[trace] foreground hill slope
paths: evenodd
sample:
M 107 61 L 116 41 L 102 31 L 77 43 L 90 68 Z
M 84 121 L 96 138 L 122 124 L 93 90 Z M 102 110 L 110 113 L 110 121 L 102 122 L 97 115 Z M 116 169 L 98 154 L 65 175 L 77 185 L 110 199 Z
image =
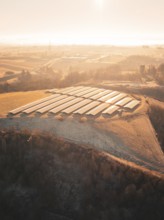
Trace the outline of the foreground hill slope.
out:
M 33 220 L 42 219 L 46 220 L 67 219 L 92 219 L 96 220 L 117 219 L 125 220 L 130 219 L 138 220 L 140 219 L 159 220 L 164 218 L 163 205 L 164 207 L 164 177 L 153 172 L 145 171 L 137 167 L 132 166 L 124 161 L 119 161 L 109 155 L 84 146 L 78 145 L 60 140 L 48 135 L 27 133 L 27 132 L 4 131 L 0 133 L 0 200 L 0 215 L 3 220 L 8 219 L 16 219 Z
M 127 155 L 123 157 L 128 160 L 144 166 L 149 168 L 150 169 L 155 169 L 160 171 L 164 174 L 164 155 L 160 145 L 156 136 L 156 133 L 147 115 L 145 114 L 137 115 L 137 114 L 130 117 L 123 118 L 115 120 L 100 122 L 102 123 L 97 123 L 96 125 L 100 130 L 109 134 L 113 133 L 117 139 L 118 137 L 122 142 L 122 146 L 117 150 L 121 153 L 117 156 L 122 157 L 121 154 Z
M 40 131 L 49 133 L 70 141 L 74 143 L 87 145 L 94 149 L 101 151 L 106 152 L 119 158 L 125 159 L 152 170 L 155 170 L 161 173 L 164 173 L 164 155 L 156 137 L 154 130 L 147 115 L 137 115 L 134 117 L 111 120 L 111 119 L 96 120 L 80 122 L 79 120 L 72 118 L 68 118 L 61 121 L 56 118 L 40 118 L 34 117 L 0 118 L 0 127 L 6 129 L 15 127 L 18 130 L 27 129 L 31 131 Z

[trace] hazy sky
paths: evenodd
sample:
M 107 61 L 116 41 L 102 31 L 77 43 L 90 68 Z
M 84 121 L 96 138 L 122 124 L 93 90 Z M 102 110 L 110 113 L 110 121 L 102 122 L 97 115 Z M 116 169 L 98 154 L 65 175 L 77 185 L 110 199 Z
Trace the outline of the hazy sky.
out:
M 139 44 L 164 43 L 164 0 L 0 0 L 0 41 L 26 43 L 64 43 L 103 44 Z

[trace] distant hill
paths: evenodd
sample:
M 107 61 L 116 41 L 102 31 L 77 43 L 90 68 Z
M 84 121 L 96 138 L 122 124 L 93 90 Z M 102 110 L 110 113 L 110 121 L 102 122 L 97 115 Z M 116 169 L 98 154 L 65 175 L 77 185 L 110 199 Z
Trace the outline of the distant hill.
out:
M 129 70 L 127 69 L 132 70 L 138 69 L 140 65 L 153 65 L 161 63 L 159 61 L 159 60 L 151 56 L 137 55 L 133 55 L 129 56 L 123 60 L 124 61 L 119 62 L 119 65 L 123 68 L 121 69 Z

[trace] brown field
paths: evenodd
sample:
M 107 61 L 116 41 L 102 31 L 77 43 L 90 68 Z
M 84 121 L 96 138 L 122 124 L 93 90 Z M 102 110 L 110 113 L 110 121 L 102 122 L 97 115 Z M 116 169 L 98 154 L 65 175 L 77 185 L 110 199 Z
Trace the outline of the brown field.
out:
M 0 94 L 0 106 L 1 104 L 0 111 L 0 116 L 5 116 L 7 113 L 9 111 L 16 108 L 31 102 L 45 97 L 49 95 L 43 91 L 29 91 L 27 92 L 14 92 L 10 93 Z
M 46 65 L 56 70 L 68 71 L 69 68 L 80 71 L 88 70 L 105 67 L 110 65 L 117 64 L 121 65 L 126 70 L 137 70 L 139 64 L 158 64 L 163 61 L 163 56 L 164 48 L 152 47 L 147 48 L 143 47 L 123 47 L 101 46 L 96 47 L 92 46 L 39 46 L 37 47 L 11 47 L 1 48 L 0 59 L 0 73 L 9 70 L 18 71 L 22 69 L 22 68 L 32 70 Z M 5 65 L 5 68 L 2 66 Z

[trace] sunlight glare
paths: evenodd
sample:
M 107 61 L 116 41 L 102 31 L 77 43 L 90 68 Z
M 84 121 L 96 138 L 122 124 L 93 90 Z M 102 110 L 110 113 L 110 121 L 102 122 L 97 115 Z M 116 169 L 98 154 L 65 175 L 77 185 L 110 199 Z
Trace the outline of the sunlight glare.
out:
M 96 7 L 100 10 L 102 10 L 104 5 L 104 0 L 95 0 Z

